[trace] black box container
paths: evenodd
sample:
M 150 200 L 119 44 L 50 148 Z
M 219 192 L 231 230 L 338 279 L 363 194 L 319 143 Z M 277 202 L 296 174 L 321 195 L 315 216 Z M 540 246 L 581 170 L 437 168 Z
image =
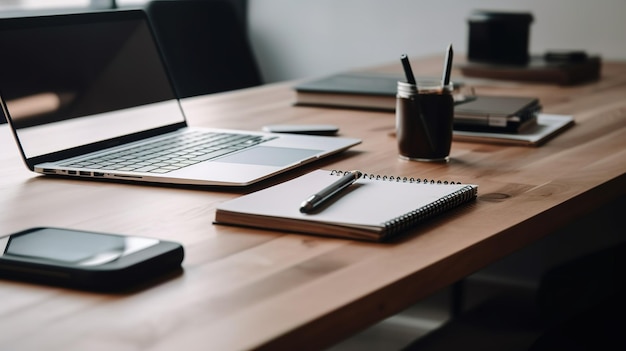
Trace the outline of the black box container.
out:
M 529 59 L 529 54 L 528 50 L 529 42 L 529 29 L 534 17 L 529 13 L 516 13 L 483 11 L 479 10 L 473 12 L 468 20 L 469 26 L 469 34 L 468 57 L 469 61 L 487 63 L 510 64 L 526 64 Z

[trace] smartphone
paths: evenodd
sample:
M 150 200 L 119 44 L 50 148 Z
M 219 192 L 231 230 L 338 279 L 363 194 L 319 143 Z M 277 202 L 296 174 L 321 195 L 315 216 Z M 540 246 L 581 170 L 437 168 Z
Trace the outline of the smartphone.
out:
M 52 227 L 38 227 L 29 229 L 0 238 L 0 277 L 83 289 L 111 291 L 127 289 L 146 281 L 180 269 L 184 254 L 183 247 L 178 243 L 151 238 L 134 236 L 128 236 Z
M 277 124 L 275 125 L 271 125 L 263 126 L 262 130 L 266 132 L 281 133 L 303 134 L 314 135 L 323 135 L 330 136 L 338 134 L 339 129 L 337 126 L 324 124 Z

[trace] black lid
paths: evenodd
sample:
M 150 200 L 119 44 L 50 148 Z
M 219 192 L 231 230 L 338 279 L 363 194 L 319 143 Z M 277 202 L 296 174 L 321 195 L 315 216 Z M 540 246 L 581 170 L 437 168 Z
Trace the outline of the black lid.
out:
M 471 14 L 468 20 L 470 22 L 476 22 L 499 21 L 531 23 L 533 21 L 533 17 L 531 13 L 523 12 L 502 12 L 494 11 L 474 10 Z

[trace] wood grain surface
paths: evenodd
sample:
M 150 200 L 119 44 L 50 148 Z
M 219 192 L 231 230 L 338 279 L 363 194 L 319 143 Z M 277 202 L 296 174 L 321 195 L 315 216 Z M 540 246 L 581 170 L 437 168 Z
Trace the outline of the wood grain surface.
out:
M 363 143 L 345 153 L 248 188 L 234 190 L 154 186 L 54 178 L 30 173 L 23 164 L 7 125 L 0 126 L 0 226 L 2 235 L 34 226 L 56 226 L 174 240 L 183 244 L 186 252 L 182 273 L 139 290 L 122 294 L 102 294 L 0 280 L 0 350 L 172 350 L 321 349 L 398 312 L 434 292 L 527 245 L 612 200 L 625 195 L 626 182 L 626 62 L 604 62 L 600 81 L 582 85 L 565 87 L 554 85 L 466 79 L 478 93 L 539 97 L 546 113 L 574 115 L 576 125 L 539 148 L 453 142 L 450 163 L 434 164 L 403 161 L 397 157 L 393 113 L 293 106 L 295 81 L 189 99 L 182 102 L 190 125 L 259 130 L 263 125 L 275 123 L 336 124 L 344 136 L 361 138 Z M 381 244 L 212 225 L 217 203 L 317 168 L 332 169 L 358 169 L 372 173 L 466 182 L 480 185 L 478 201 L 436 218 L 394 242 Z M 440 76 L 441 56 L 412 61 L 415 74 Z M 402 71 L 399 63 L 376 68 L 380 71 Z M 456 70 L 451 78 L 462 78 Z

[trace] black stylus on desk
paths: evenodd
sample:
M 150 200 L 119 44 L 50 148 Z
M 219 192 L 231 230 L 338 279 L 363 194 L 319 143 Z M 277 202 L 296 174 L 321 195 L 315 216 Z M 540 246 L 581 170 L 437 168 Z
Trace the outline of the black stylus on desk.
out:
M 305 213 L 309 213 L 316 209 L 332 197 L 337 194 L 341 191 L 349 186 L 362 176 L 362 172 L 356 170 L 348 172 L 338 180 L 322 190 L 306 199 L 300 206 L 300 212 Z

